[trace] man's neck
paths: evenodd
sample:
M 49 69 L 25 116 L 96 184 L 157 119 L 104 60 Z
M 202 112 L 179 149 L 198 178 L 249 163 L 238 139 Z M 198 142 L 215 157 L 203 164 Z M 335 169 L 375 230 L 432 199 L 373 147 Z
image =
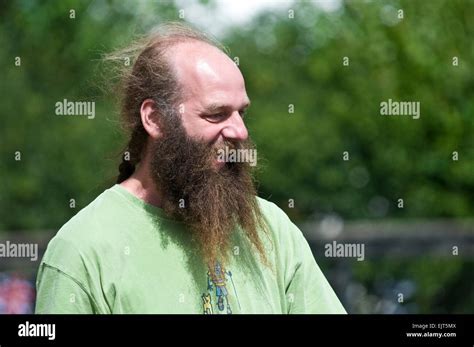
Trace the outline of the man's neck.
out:
M 158 207 L 162 207 L 162 200 L 160 195 L 156 188 L 156 186 L 148 173 L 150 172 L 149 170 L 148 161 L 145 161 L 138 165 L 132 176 L 120 183 L 121 186 L 140 199 L 151 205 Z

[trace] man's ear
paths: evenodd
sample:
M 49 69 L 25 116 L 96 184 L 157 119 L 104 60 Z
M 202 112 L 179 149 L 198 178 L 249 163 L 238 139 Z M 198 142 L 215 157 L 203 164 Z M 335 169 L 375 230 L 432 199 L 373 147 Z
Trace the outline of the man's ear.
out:
M 142 102 L 140 110 L 141 118 L 142 123 L 145 130 L 151 138 L 156 139 L 161 137 L 162 133 L 159 121 L 159 115 L 155 108 L 155 102 L 151 99 L 147 99 Z

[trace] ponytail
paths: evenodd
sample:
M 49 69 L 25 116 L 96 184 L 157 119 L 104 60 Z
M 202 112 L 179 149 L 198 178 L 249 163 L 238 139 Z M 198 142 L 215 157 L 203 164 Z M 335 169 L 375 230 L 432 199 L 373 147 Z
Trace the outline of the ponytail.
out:
M 136 165 L 140 162 L 143 151 L 146 143 L 147 135 L 141 123 L 139 123 L 135 128 L 131 135 L 129 142 L 124 153 L 122 157 L 122 161 L 119 166 L 119 174 L 117 178 L 116 183 L 120 183 L 132 176 L 136 169 Z M 126 154 L 128 154 L 128 159 Z

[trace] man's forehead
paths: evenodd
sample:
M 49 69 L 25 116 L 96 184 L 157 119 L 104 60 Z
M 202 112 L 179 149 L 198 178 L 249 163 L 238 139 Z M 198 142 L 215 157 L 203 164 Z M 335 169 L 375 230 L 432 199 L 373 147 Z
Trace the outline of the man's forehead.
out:
M 218 72 L 214 69 L 213 68 L 206 59 L 201 58 L 197 60 L 196 65 L 196 72 L 198 76 L 206 78 L 213 80 L 218 80 L 219 78 Z
M 245 92 L 245 83 L 242 75 L 239 69 L 231 59 L 221 51 L 215 47 L 202 42 L 186 42 L 175 45 L 170 51 L 170 58 L 177 75 L 178 80 L 183 88 L 185 93 L 193 95 L 212 94 L 216 94 Z

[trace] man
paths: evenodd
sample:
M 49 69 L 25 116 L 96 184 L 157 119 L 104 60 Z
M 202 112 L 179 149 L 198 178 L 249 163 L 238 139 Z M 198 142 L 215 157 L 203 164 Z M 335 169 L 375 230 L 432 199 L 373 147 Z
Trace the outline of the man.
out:
M 250 104 L 241 72 L 218 44 L 199 32 L 180 24 L 167 24 L 118 57 L 137 52 L 133 66 L 123 78 L 122 118 L 131 136 L 121 165 L 117 184 L 104 192 L 63 226 L 49 244 L 40 267 L 37 282 L 36 313 L 345 313 L 344 309 L 316 263 L 301 232 L 276 205 L 256 196 L 252 173 L 253 165 L 248 161 L 217 155 L 224 153 L 249 153 L 254 150 L 244 123 L 245 110 Z

